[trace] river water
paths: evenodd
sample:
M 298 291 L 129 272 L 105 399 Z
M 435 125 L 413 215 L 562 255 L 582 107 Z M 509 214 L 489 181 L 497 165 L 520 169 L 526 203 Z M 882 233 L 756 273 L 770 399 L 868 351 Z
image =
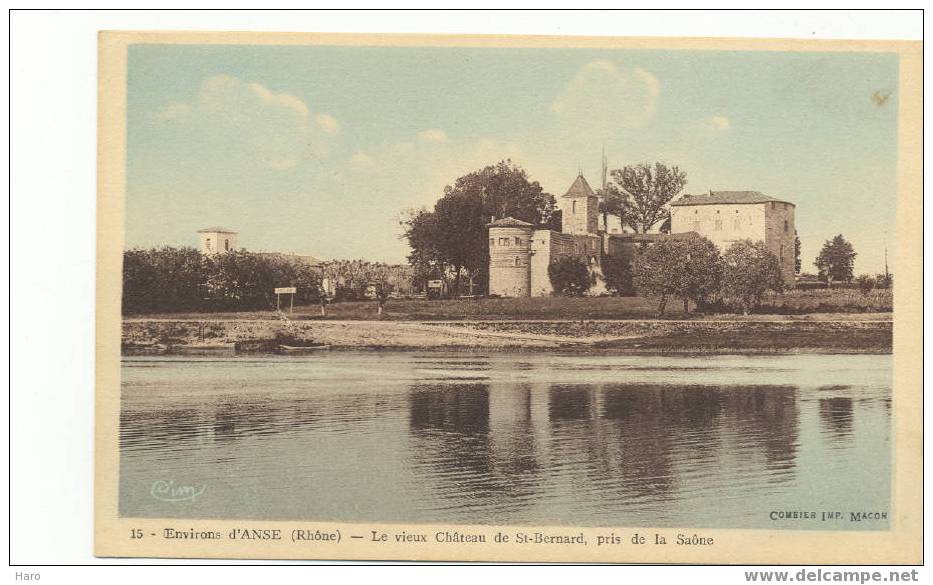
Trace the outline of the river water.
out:
M 887 518 L 852 522 L 852 512 L 884 513 L 890 518 L 892 360 L 890 355 L 660 356 L 594 356 L 539 353 L 323 352 L 299 357 L 126 357 L 122 366 L 120 514 L 131 517 L 155 517 L 444 523 L 875 530 L 889 528 Z M 816 518 L 780 518 L 784 512 L 815 512 Z M 841 512 L 841 517 L 820 518 L 826 512 Z

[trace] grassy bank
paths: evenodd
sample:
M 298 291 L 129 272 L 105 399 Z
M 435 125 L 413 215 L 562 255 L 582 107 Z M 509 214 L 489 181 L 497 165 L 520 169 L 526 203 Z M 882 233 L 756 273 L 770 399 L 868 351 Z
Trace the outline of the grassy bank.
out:
M 296 320 L 379 320 L 402 321 L 503 320 L 584 320 L 607 319 L 657 319 L 658 300 L 653 298 L 633 297 L 590 297 L 580 298 L 536 297 L 517 299 L 407 300 L 389 300 L 382 316 L 378 315 L 376 301 L 334 303 L 326 307 L 326 317 L 322 317 L 318 305 L 296 307 L 290 318 Z M 876 291 L 866 295 L 856 290 L 839 290 L 791 291 L 785 294 L 768 296 L 757 314 L 763 318 L 767 315 L 806 316 L 810 314 L 864 313 L 869 314 L 891 312 L 891 291 Z M 199 319 L 267 319 L 275 317 L 273 311 L 249 311 L 230 313 L 184 313 L 139 315 L 133 317 L 144 318 Z M 735 319 L 735 315 L 727 313 L 701 314 L 691 304 L 689 318 L 714 319 Z M 664 319 L 683 319 L 682 304 L 676 301 L 670 301 Z

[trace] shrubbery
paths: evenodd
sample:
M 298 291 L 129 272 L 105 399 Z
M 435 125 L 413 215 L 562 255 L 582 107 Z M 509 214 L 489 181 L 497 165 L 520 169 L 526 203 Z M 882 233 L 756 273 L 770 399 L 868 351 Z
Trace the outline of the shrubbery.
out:
M 193 248 L 151 248 L 124 251 L 123 276 L 123 313 L 174 312 L 201 310 L 241 310 L 274 308 L 276 303 L 274 287 L 297 287 L 295 304 L 310 304 L 319 302 L 320 279 L 313 267 L 298 261 L 274 255 L 235 251 L 212 255 L 203 255 Z
M 584 261 L 578 258 L 568 256 L 560 258 L 550 263 L 548 267 L 548 275 L 555 294 L 563 296 L 583 296 L 589 289 L 592 283 L 588 267 Z
M 604 256 L 601 268 L 605 279 L 606 287 L 611 293 L 621 296 L 633 296 L 635 291 L 630 263 L 626 258 L 615 256 Z

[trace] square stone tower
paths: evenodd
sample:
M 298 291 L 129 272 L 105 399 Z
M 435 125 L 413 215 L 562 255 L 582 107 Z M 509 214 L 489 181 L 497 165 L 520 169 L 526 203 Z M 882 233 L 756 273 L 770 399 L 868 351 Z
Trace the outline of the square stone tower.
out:
M 598 207 L 598 197 L 591 188 L 582 174 L 579 174 L 566 193 L 562 197 L 562 233 L 577 235 L 596 235 L 598 231 L 599 216 Z
M 237 249 L 237 232 L 221 227 L 210 227 L 198 230 L 200 241 L 200 249 L 203 254 L 210 254 L 221 253 Z

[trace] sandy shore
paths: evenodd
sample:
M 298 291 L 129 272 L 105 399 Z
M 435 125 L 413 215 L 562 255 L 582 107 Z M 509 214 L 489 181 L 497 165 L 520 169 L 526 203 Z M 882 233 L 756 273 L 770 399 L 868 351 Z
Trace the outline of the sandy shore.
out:
M 815 319 L 765 319 L 743 318 L 709 320 L 467 321 L 300 321 L 264 319 L 126 319 L 123 323 L 122 341 L 125 353 L 150 349 L 223 346 L 245 341 L 287 339 L 293 342 L 326 344 L 335 349 L 448 349 L 610 351 L 628 353 L 767 353 L 783 352 L 890 353 L 892 348 L 892 321 L 888 318 L 840 315 Z

